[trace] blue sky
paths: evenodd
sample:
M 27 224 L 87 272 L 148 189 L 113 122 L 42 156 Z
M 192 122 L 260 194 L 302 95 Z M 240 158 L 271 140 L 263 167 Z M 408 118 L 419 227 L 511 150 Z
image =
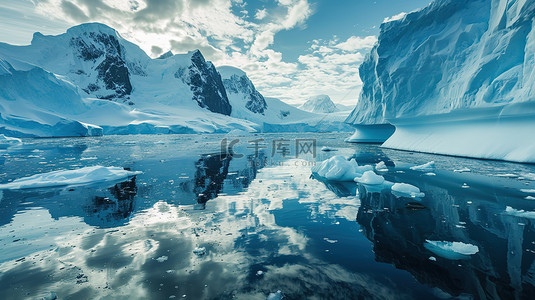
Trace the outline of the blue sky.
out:
M 101 22 L 113 27 L 125 38 L 137 44 L 150 55 L 154 57 L 169 50 L 180 54 L 197 48 L 217 66 L 230 65 L 244 69 L 260 92 L 267 96 L 280 98 L 289 103 L 302 103 L 307 97 L 319 94 L 328 94 L 336 103 L 355 104 L 361 87 L 357 68 L 376 41 L 380 25 L 385 19 L 425 7 L 431 0 L 259 0 L 255 1 L 237 0 L 16 0 L 1 0 L 0 5 L 0 41 L 15 44 L 28 44 L 31 40 L 33 32 L 38 31 L 44 34 L 60 34 L 71 26 L 86 22 Z

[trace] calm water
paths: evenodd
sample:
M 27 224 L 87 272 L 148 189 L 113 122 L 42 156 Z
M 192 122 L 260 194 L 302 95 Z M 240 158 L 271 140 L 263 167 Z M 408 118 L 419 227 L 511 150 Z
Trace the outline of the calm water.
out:
M 56 295 L 60 299 L 230 299 L 265 299 L 270 293 L 281 290 L 286 299 L 446 299 L 450 298 L 499 299 L 529 299 L 535 295 L 535 212 L 535 201 L 529 198 L 535 186 L 535 166 L 430 155 L 382 149 L 375 145 L 356 145 L 343 143 L 344 135 L 329 134 L 299 135 L 284 134 L 237 137 L 232 156 L 221 152 L 222 135 L 115 136 L 73 139 L 27 139 L 22 147 L 0 150 L 0 183 L 39 173 L 95 165 L 118 166 L 144 172 L 129 181 L 81 187 L 0 192 L 0 294 L 2 299 L 31 299 Z M 421 199 L 397 198 L 387 189 L 374 189 L 352 183 L 326 183 L 311 177 L 310 166 L 333 155 L 355 156 L 360 165 L 385 161 L 390 168 L 384 175 L 388 181 L 415 184 L 427 195 Z M 425 240 L 456 241 L 477 245 L 479 252 L 463 259 L 449 259 L 438 256 L 424 247 Z M 413 165 L 432 161 L 438 166 L 434 176 L 408 169 Z M 317 155 L 304 150 L 296 156 L 296 139 L 310 144 L 315 138 Z M 334 152 L 318 151 L 324 146 L 336 148 Z M 472 172 L 453 172 L 466 167 Z

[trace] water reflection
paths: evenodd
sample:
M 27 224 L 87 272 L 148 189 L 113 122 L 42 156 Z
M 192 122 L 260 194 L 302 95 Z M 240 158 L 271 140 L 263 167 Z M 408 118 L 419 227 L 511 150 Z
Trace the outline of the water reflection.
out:
M 449 178 L 426 177 L 416 172 L 408 172 L 404 174 L 391 174 L 387 177 L 395 182 L 410 182 L 424 189 L 426 196 L 419 203 L 411 199 L 395 197 L 388 189 L 370 189 L 362 185 L 357 189 L 362 203 L 356 218 L 358 223 L 362 226 L 364 235 L 372 242 L 376 260 L 391 264 L 400 269 L 407 270 L 419 281 L 454 296 L 469 294 L 478 299 L 528 299 L 535 294 L 535 239 L 534 220 L 506 214 L 506 207 L 522 205 L 522 209 L 534 210 L 533 204 L 520 201 L 509 189 L 497 186 L 474 178 L 471 191 L 463 190 L 460 182 L 467 181 L 467 177 L 455 180 L 456 175 L 450 174 Z M 479 252 L 465 260 L 455 260 L 439 257 L 424 247 L 426 240 L 457 241 L 479 246 Z

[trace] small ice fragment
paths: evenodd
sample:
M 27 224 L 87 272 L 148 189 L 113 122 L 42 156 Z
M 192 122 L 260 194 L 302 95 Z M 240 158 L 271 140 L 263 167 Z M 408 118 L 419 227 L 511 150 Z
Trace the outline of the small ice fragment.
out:
M 535 200 L 535 197 L 533 196 L 527 196 L 523 199 L 528 200 Z
M 380 162 L 376 164 L 375 169 L 378 171 L 388 171 L 388 169 L 384 161 L 380 161 Z
M 518 175 L 509 173 L 507 174 L 497 174 L 494 176 L 499 177 L 511 178 L 515 178 L 519 177 Z
M 431 261 L 436 261 L 436 258 L 434 256 L 430 256 L 429 259 Z
M 161 263 L 168 260 L 168 256 L 162 256 L 155 259 L 155 260 Z
M 435 163 L 434 161 L 430 161 L 430 162 L 424 164 L 411 167 L 409 168 L 412 170 L 427 172 L 430 172 L 434 170 L 435 168 Z
M 263 271 L 262 270 L 258 270 L 256 273 L 256 276 L 262 276 L 263 275 Z
M 403 183 L 395 183 L 391 188 L 392 191 L 398 193 L 402 195 L 408 195 L 411 197 L 423 197 L 426 195 L 423 193 L 419 191 L 421 190 L 417 187 L 409 184 Z
M 271 293 L 267 296 L 267 300 L 282 300 L 283 298 L 282 292 L 279 290 L 275 293 Z
M 469 168 L 465 167 L 460 169 L 455 169 L 454 172 L 460 172 L 458 173 L 467 172 L 471 172 L 471 170 Z
M 480 249 L 476 246 L 471 244 L 460 242 L 440 241 L 436 241 L 426 240 L 424 246 L 425 248 L 439 256 L 449 259 L 457 260 L 458 259 L 466 259 L 471 255 L 476 254 Z
M 425 173 L 424 175 L 429 176 L 436 176 L 436 174 L 432 172 L 427 172 L 429 173 Z
M 197 255 L 198 256 L 202 256 L 206 254 L 206 248 L 204 247 L 196 247 L 193 251 L 193 253 Z
M 328 238 L 324 238 L 325 241 L 329 243 L 333 244 L 338 242 L 338 240 L 332 240 Z
M 507 206 L 505 212 L 510 215 L 520 217 L 526 218 L 535 219 L 535 211 L 530 211 L 518 210 L 513 208 L 509 206 Z
M 460 187 L 465 188 L 469 188 L 470 186 L 466 184 L 468 183 L 462 183 L 464 184 Z
M 519 191 L 526 193 L 535 193 L 535 189 L 522 189 Z
M 363 175 L 359 177 L 355 177 L 354 180 L 356 182 L 369 185 L 379 185 L 384 183 L 384 177 L 376 174 L 372 171 L 365 171 Z
M 328 152 L 333 151 L 337 151 L 336 149 L 330 148 L 326 146 L 323 146 L 321 150 L 321 151 Z

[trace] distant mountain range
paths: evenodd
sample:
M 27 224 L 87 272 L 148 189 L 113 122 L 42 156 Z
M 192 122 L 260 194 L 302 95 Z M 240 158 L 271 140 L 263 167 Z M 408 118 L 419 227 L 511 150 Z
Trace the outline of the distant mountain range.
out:
M 185 54 L 175 54 L 168 52 L 155 59 L 151 58 L 136 45 L 122 38 L 114 29 L 100 23 L 88 23 L 69 28 L 66 33 L 55 36 L 46 36 L 36 32 L 29 46 L 17 46 L 0 43 L 0 133 L 15 136 L 83 136 L 104 134 L 226 132 L 236 129 L 247 131 L 265 131 L 273 125 L 287 124 L 293 128 L 303 131 L 328 130 L 350 130 L 350 126 L 343 124 L 343 115 L 326 119 L 320 115 L 299 110 L 277 99 L 266 99 L 257 90 L 244 72 L 232 67 L 217 68 L 205 59 L 198 49 Z M 314 126 L 321 121 L 321 126 Z

